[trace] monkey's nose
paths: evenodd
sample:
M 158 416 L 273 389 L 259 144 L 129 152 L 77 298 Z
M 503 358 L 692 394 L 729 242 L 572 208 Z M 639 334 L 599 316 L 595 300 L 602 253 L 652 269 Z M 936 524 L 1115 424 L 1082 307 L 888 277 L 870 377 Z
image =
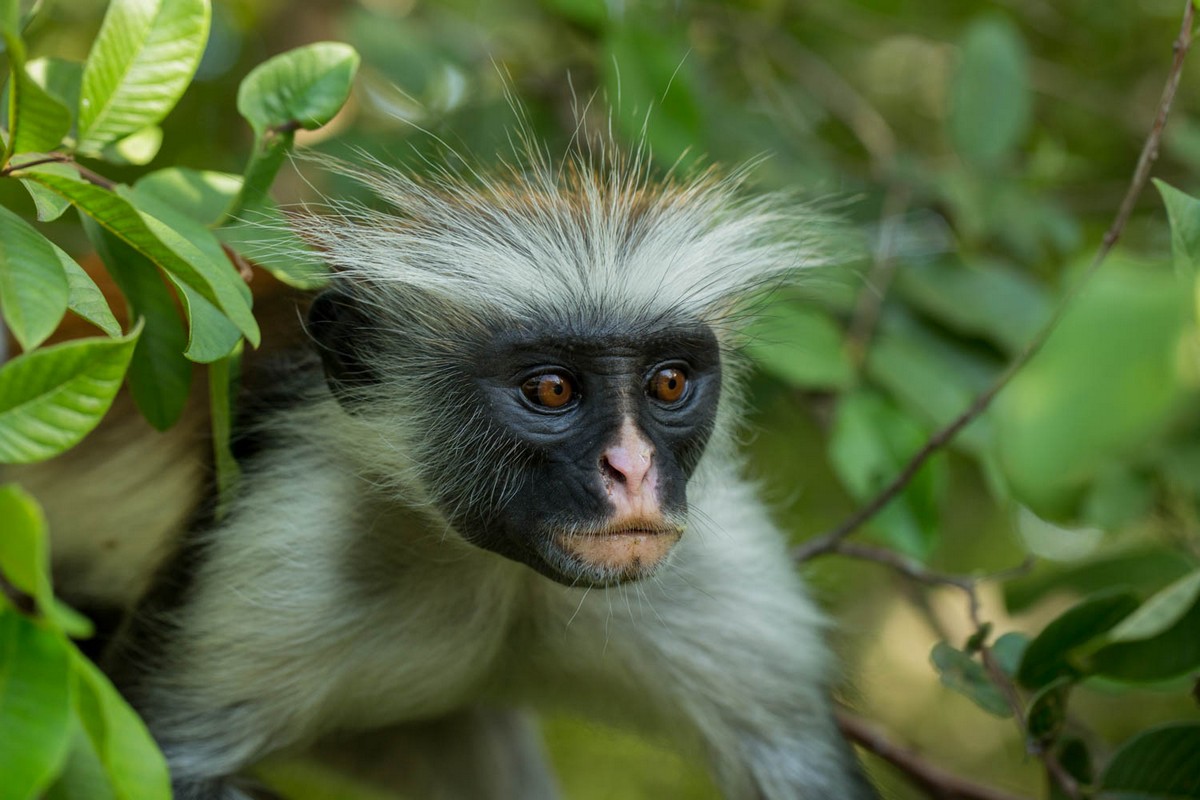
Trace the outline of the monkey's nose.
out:
M 605 451 L 601 458 L 601 467 L 605 475 L 617 483 L 624 485 L 627 491 L 634 492 L 638 491 L 646 481 L 652 466 L 652 451 L 647 451 L 631 453 L 625 448 L 616 447 Z
M 646 484 L 651 483 L 654 463 L 654 448 L 627 419 L 622 427 L 617 442 L 604 450 L 600 460 L 601 471 L 607 481 L 621 487 L 627 494 L 635 496 L 641 493 Z

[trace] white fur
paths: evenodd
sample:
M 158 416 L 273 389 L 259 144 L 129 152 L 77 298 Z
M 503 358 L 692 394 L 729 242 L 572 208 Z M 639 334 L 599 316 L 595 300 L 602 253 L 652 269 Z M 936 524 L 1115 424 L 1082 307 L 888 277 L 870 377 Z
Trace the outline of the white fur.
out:
M 561 708 L 645 726 L 703 754 L 728 797 L 862 798 L 832 724 L 826 692 L 830 666 L 822 637 L 823 622 L 789 563 L 780 534 L 740 473 L 732 442 L 737 410 L 735 369 L 728 363 L 721 421 L 689 488 L 690 524 L 681 543 L 651 579 L 611 589 L 568 588 L 460 539 L 433 505 L 417 446 L 432 426 L 449 424 L 426 407 L 438 384 L 419 352 L 390 355 L 389 374 L 370 414 L 350 415 L 320 386 L 309 404 L 273 422 L 279 438 L 294 443 L 255 462 L 227 523 L 215 528 L 190 601 L 174 614 L 183 636 L 143 684 L 149 721 L 179 778 L 229 775 L 273 750 L 303 746 L 325 735 L 438 717 L 481 702 Z M 505 181 L 419 183 L 394 170 L 358 171 L 395 209 L 395 216 L 356 210 L 309 227 L 346 283 L 366 289 L 385 329 L 391 308 L 411 285 L 445 298 L 456 308 L 453 324 L 470 325 L 472 318 L 601 312 L 619 319 L 681 316 L 708 321 L 732 354 L 732 314 L 746 291 L 817 259 L 804 210 L 781 208 L 778 200 L 743 200 L 737 185 L 707 177 L 690 184 L 654 186 L 637 171 L 599 175 L 579 167 L 562 176 L 537 163 L 531 171 Z M 502 456 L 497 442 L 480 442 L 469 463 L 484 466 Z M 505 497 L 505 476 L 495 475 L 476 490 Z M 427 349 L 454 346 L 430 340 Z M 403 314 L 442 312 L 405 308 Z

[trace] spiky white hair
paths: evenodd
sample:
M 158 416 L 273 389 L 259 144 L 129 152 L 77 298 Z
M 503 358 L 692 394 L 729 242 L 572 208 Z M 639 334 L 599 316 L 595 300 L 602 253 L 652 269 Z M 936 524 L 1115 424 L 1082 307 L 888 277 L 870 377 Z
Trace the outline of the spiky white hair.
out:
M 723 177 L 713 168 L 693 178 L 654 181 L 638 158 L 594 167 L 586 155 L 572 158 L 559 168 L 535 154 L 493 176 L 441 172 L 424 179 L 375 161 L 346 169 L 392 207 L 385 212 L 348 204 L 333 207 L 336 213 L 305 220 L 304 231 L 342 278 L 385 306 L 389 291 L 405 285 L 446 299 L 459 308 L 490 318 L 495 312 L 519 318 L 569 306 L 573 315 L 657 320 L 684 311 L 689 318 L 718 324 L 737 304 L 737 300 L 789 273 L 825 262 L 826 219 L 810 205 L 782 195 L 751 196 L 744 191 L 744 171 Z

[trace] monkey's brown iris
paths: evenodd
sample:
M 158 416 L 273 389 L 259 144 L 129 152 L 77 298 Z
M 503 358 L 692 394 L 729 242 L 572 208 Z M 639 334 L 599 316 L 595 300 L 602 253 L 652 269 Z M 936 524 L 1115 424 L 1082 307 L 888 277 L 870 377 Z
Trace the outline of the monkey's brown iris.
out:
M 653 398 L 665 403 L 676 403 L 683 397 L 687 387 L 687 377 L 680 369 L 667 367 L 659 370 L 651 377 L 648 388 L 648 392 Z
M 529 379 L 522 384 L 521 389 L 526 398 L 533 404 L 544 407 L 554 409 L 560 408 L 568 404 L 575 396 L 575 390 L 571 381 L 567 376 L 557 373 L 546 373 Z

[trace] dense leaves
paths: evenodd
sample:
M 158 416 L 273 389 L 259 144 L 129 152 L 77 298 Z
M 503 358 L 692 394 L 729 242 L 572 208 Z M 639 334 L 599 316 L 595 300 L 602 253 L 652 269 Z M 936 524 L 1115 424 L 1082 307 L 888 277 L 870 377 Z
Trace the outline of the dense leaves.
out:
M 45 459 L 74 444 L 97 424 L 123 379 L 145 417 L 158 429 L 171 427 L 207 369 L 218 483 L 226 498 L 238 474 L 228 444 L 241 347 L 258 343 L 245 270 L 260 267 L 291 286 L 312 288 L 326 280 L 320 258 L 292 231 L 324 201 L 303 210 L 281 209 L 267 194 L 298 142 L 316 145 L 288 200 L 319 195 L 369 202 L 335 168 L 313 169 L 330 151 L 388 153 L 417 174 L 512 157 L 510 139 L 545 143 L 553 156 L 572 143 L 647 161 L 683 180 L 693 165 L 742 165 L 752 183 L 831 199 L 847 231 L 828 251 L 871 254 L 867 262 L 806 270 L 798 287 L 769 286 L 747 310 L 755 459 L 778 514 L 798 535 L 831 526 L 903 469 L 930 434 L 952 421 L 1033 340 L 1077 282 L 1120 201 L 1168 65 L 1181 7 L 1092 3 L 606 3 L 597 1 L 271 4 L 250 0 L 211 11 L 207 0 L 113 0 L 89 47 L 84 5 L 0 2 L 7 71 L 0 195 L 0 308 L 16 356 L 0 366 L 0 463 Z M 1187 69 L 1156 167 L 1162 204 L 1142 198 L 1121 248 L 1088 281 L 1037 358 L 867 525 L 873 540 L 920 562 L 897 561 L 919 576 L 922 564 L 978 574 L 1010 566 L 1028 552 L 1042 561 L 1027 575 L 1003 577 L 1003 612 L 987 585 L 961 639 L 934 575 L 904 591 L 874 589 L 873 571 L 840 569 L 829 595 L 842 593 L 854 621 L 881 620 L 861 682 L 865 707 L 978 766 L 984 781 L 1015 782 L 1032 759 L 1012 762 L 1013 744 L 961 735 L 978 711 L 918 707 L 921 687 L 940 681 L 992 714 L 1010 714 L 1015 699 L 1033 753 L 1052 753 L 1085 791 L 1105 800 L 1197 798 L 1195 724 L 1150 724 L 1192 713 L 1185 690 L 1200 672 L 1200 121 Z M 68 640 L 89 625 L 52 597 L 42 521 L 31 499 L 0 489 L 0 572 L 12 587 L 0 600 L 0 795 L 56 798 L 165 798 L 166 771 L 140 723 Z M 590 799 L 598 786 L 594 754 L 564 771 L 569 796 Z M 319 42 L 253 64 L 299 30 L 329 29 L 351 43 Z M 51 346 L 70 310 L 105 336 Z M 643 786 L 662 780 L 664 757 L 631 748 L 646 764 Z M 571 764 L 571 728 L 552 724 L 552 749 Z M 94 278 L 98 254 L 121 299 L 106 299 Z M 911 596 L 928 626 L 906 625 L 898 598 Z M 653 796 L 703 796 L 704 788 L 661 787 Z M 903 665 L 933 648 L 916 678 Z M 1048 797 L 1071 797 L 1054 779 Z

